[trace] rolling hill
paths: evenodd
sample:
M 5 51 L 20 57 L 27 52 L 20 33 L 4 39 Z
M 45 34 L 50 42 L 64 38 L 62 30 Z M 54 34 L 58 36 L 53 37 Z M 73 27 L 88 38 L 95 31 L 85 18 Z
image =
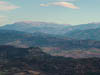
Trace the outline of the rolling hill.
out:
M 39 33 L 33 34 L 35 33 L 31 34 L 33 33 L 28 33 L 16 31 L 5 30 L 1 30 L 0 33 L 0 42 L 1 40 L 0 44 L 2 45 L 6 44 L 7 45 L 13 45 L 20 46 L 22 45 L 27 47 L 32 46 L 48 47 L 55 47 L 59 49 L 59 48 L 62 49 L 69 49 L 67 50 L 74 49 L 79 49 L 83 48 L 81 49 L 90 48 L 100 48 L 100 43 L 99 41 L 85 40 L 75 40 L 67 38 L 59 38 L 58 36 L 58 38 L 54 36 L 46 34 L 42 33 L 44 34 L 40 33 L 39 35 Z

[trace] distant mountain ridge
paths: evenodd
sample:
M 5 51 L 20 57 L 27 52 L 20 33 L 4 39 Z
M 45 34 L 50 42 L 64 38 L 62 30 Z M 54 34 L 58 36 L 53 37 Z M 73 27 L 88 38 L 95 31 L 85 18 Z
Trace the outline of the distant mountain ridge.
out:
M 44 22 L 32 22 L 28 21 L 25 21 L 21 22 L 17 22 L 13 24 L 6 25 L 1 27 L 0 29 L 13 30 L 21 31 L 33 33 L 35 32 L 39 32 L 51 34 L 64 34 L 64 30 L 65 30 L 71 26 L 72 25 L 65 24 L 67 25 L 63 24 L 50 23 Z
M 75 30 L 75 29 L 84 30 L 93 29 L 100 28 L 100 23 L 90 23 L 86 24 L 82 24 L 71 27 Z
M 93 29 L 100 28 L 100 23 L 92 23 L 84 24 L 76 25 L 74 26 L 73 24 L 73 26 L 69 24 L 59 24 L 53 23 L 43 22 L 39 22 L 27 21 L 23 21 L 21 22 L 17 22 L 13 24 L 10 24 L 0 27 L 0 29 L 11 30 L 21 31 L 26 32 L 33 33 L 38 32 L 50 34 L 58 35 L 62 36 L 66 35 L 67 32 L 75 31 L 80 30 L 84 30 Z

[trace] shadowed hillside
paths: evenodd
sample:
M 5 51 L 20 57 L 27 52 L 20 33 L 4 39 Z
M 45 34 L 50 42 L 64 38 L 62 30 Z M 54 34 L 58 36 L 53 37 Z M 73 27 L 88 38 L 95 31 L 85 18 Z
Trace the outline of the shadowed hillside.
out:
M 74 49 L 83 49 L 96 48 L 100 48 L 100 43 L 99 41 L 87 40 L 76 40 L 65 38 L 56 37 L 52 35 L 39 33 L 32 33 L 34 34 L 22 32 L 16 31 L 4 30 L 0 30 L 0 42 L 1 40 L 0 44 L 3 45 L 8 45 L 23 46 L 28 47 L 33 46 L 48 47 L 54 47 L 60 49 L 67 49 L 65 50 Z
M 79 59 L 67 58 L 61 57 L 57 57 L 51 56 L 41 51 L 41 49 L 37 47 L 29 48 L 18 48 L 11 46 L 0 46 L 0 73 L 2 73 L 4 75 L 99 75 L 100 73 L 99 69 L 100 67 L 100 60 L 99 58 L 95 58 Z

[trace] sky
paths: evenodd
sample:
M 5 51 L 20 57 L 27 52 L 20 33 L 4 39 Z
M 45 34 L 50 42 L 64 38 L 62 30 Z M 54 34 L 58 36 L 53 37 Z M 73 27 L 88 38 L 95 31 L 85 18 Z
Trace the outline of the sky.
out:
M 88 23 L 95 22 L 100 22 L 100 0 L 0 0 L 0 25 L 3 25 L 12 23 L 20 21 L 36 21 L 51 22 L 65 24 L 70 24 L 75 25 Z

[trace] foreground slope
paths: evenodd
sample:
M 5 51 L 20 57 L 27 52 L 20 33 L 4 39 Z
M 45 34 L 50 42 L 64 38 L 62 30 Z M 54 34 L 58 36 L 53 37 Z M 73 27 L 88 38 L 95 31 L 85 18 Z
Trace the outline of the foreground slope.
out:
M 100 67 L 100 58 L 95 58 L 79 59 L 67 58 L 61 57 L 57 57 L 51 56 L 41 51 L 41 49 L 37 47 L 25 48 L 18 48 L 11 46 L 0 46 L 0 73 L 4 75 L 99 75 L 100 73 L 99 69 Z

